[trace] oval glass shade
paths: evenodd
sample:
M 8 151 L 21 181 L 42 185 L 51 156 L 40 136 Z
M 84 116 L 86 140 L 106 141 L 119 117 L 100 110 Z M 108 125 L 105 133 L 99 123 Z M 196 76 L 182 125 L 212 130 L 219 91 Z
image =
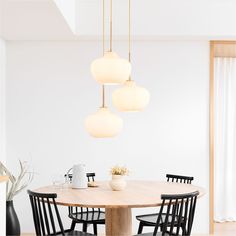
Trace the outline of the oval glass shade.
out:
M 110 112 L 108 108 L 104 107 L 101 107 L 97 112 L 93 114 L 88 116 L 85 122 L 85 125 L 86 129 L 90 135 L 96 138 L 104 138 L 113 137 L 117 135 L 122 130 L 123 126 L 123 120 L 118 116 Z
M 93 76 L 96 81 L 102 84 L 119 84 L 123 83 L 128 79 L 131 72 L 131 65 L 129 61 L 125 59 L 120 58 L 115 52 L 106 52 L 103 57 L 99 58 L 92 62 L 91 67 L 91 71 Z
M 112 97 L 113 104 L 119 111 L 128 112 L 142 111 L 148 104 L 150 99 L 150 95 L 147 89 L 137 86 L 135 82 L 131 80 L 129 80 L 125 82 L 125 83 L 122 87 L 118 89 L 113 92 Z

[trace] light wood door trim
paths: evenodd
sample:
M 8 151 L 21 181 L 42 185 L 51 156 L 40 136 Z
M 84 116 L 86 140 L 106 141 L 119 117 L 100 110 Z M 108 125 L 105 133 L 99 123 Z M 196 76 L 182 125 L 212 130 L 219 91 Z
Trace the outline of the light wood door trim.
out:
M 214 42 L 210 42 L 210 103 L 209 112 L 210 110 L 209 117 L 209 125 L 210 131 L 209 129 L 210 134 L 209 139 L 210 137 L 209 144 L 210 151 L 209 170 L 210 174 L 209 179 L 209 224 L 210 222 L 209 228 L 210 234 L 214 234 L 214 47 L 215 43 Z

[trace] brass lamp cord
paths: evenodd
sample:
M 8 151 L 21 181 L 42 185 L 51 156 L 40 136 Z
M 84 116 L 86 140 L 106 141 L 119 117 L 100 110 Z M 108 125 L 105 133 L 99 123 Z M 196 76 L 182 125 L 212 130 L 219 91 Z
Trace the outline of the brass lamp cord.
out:
M 103 17 L 102 22 L 102 31 L 103 37 L 102 35 L 103 39 L 102 43 L 103 45 L 103 57 L 105 53 L 105 0 L 103 0 L 102 5 L 103 3 L 102 9 L 102 13 Z M 102 84 L 102 108 L 103 108 L 107 107 L 105 105 L 105 86 L 106 85 Z
M 128 59 L 131 64 L 131 0 L 128 0 Z M 131 75 L 130 73 L 129 78 L 128 80 L 131 81 Z
M 102 88 L 102 108 L 103 108 L 107 107 L 105 105 L 105 87 L 103 83 Z
M 112 52 L 112 29 L 113 31 L 112 26 L 113 26 L 112 23 L 112 16 L 113 18 L 112 13 L 112 0 L 110 0 L 110 52 Z
M 128 3 L 129 4 L 128 11 L 128 57 L 130 63 L 131 61 L 131 0 L 129 0 Z
M 102 39 L 103 37 L 102 41 L 102 43 L 103 49 L 102 47 L 103 53 L 103 57 L 105 53 L 105 0 L 103 0 L 102 3 L 103 4 L 102 7 L 102 18 L 103 16 L 102 21 Z

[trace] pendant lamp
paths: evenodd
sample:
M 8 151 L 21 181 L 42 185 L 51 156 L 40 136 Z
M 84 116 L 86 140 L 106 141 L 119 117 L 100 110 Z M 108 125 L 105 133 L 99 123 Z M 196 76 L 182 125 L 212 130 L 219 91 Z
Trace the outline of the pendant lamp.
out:
M 110 47 L 109 51 L 104 53 L 103 57 L 99 58 L 92 62 L 91 67 L 91 72 L 94 78 L 98 83 L 107 85 L 120 84 L 124 83 L 129 77 L 131 73 L 131 65 L 129 61 L 125 59 L 120 58 L 117 53 L 113 52 L 112 47 L 112 0 L 110 0 Z
M 130 75 L 128 80 L 126 80 L 126 81 L 122 87 L 118 89 L 113 92 L 112 97 L 113 104 L 119 111 L 126 112 L 134 112 L 143 110 L 148 104 L 150 99 L 150 95 L 148 91 L 148 90 L 143 87 L 139 86 L 137 86 L 135 82 L 131 79 L 131 75 Z M 131 0 L 129 0 L 129 62 L 131 62 Z
M 85 124 L 86 129 L 90 135 L 96 138 L 107 138 L 116 136 L 122 130 L 123 126 L 123 120 L 118 116 L 109 111 L 109 110 L 104 104 L 104 95 L 103 98 L 103 105 L 99 108 L 97 112 L 87 117 Z M 103 95 L 104 93 L 104 85 L 102 85 L 103 91 Z
M 98 111 L 93 114 L 88 116 L 85 122 L 85 127 L 87 131 L 92 137 L 99 138 L 104 138 L 113 137 L 115 136 L 122 130 L 123 126 L 123 120 L 118 116 L 109 111 L 109 110 L 105 105 L 105 87 L 106 86 L 102 85 L 102 105 L 98 110 Z M 104 0 L 103 1 L 103 53 L 104 55 L 105 47 L 105 23 L 104 4 Z

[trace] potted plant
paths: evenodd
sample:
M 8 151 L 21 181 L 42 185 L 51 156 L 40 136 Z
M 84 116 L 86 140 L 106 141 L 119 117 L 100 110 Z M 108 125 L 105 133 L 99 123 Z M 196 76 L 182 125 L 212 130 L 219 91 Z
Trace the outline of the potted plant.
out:
M 120 191 L 124 189 L 125 189 L 126 185 L 127 185 L 126 181 L 124 177 L 128 175 L 129 174 L 129 170 L 125 167 L 124 166 L 122 167 L 117 165 L 117 166 L 112 167 L 110 172 L 112 176 L 112 179 L 109 184 L 112 189 L 112 190 L 116 191 Z
M 29 167 L 27 162 L 25 162 L 19 161 L 20 167 L 20 171 L 18 175 L 16 176 L 11 173 L 5 166 L 1 161 L 0 164 L 0 173 L 5 175 L 9 178 L 6 185 L 6 235 L 13 235 L 17 236 L 20 235 L 20 224 L 16 213 L 14 207 L 13 202 L 13 198 L 29 185 L 29 184 L 32 180 L 34 175 L 33 173 L 28 171 Z

